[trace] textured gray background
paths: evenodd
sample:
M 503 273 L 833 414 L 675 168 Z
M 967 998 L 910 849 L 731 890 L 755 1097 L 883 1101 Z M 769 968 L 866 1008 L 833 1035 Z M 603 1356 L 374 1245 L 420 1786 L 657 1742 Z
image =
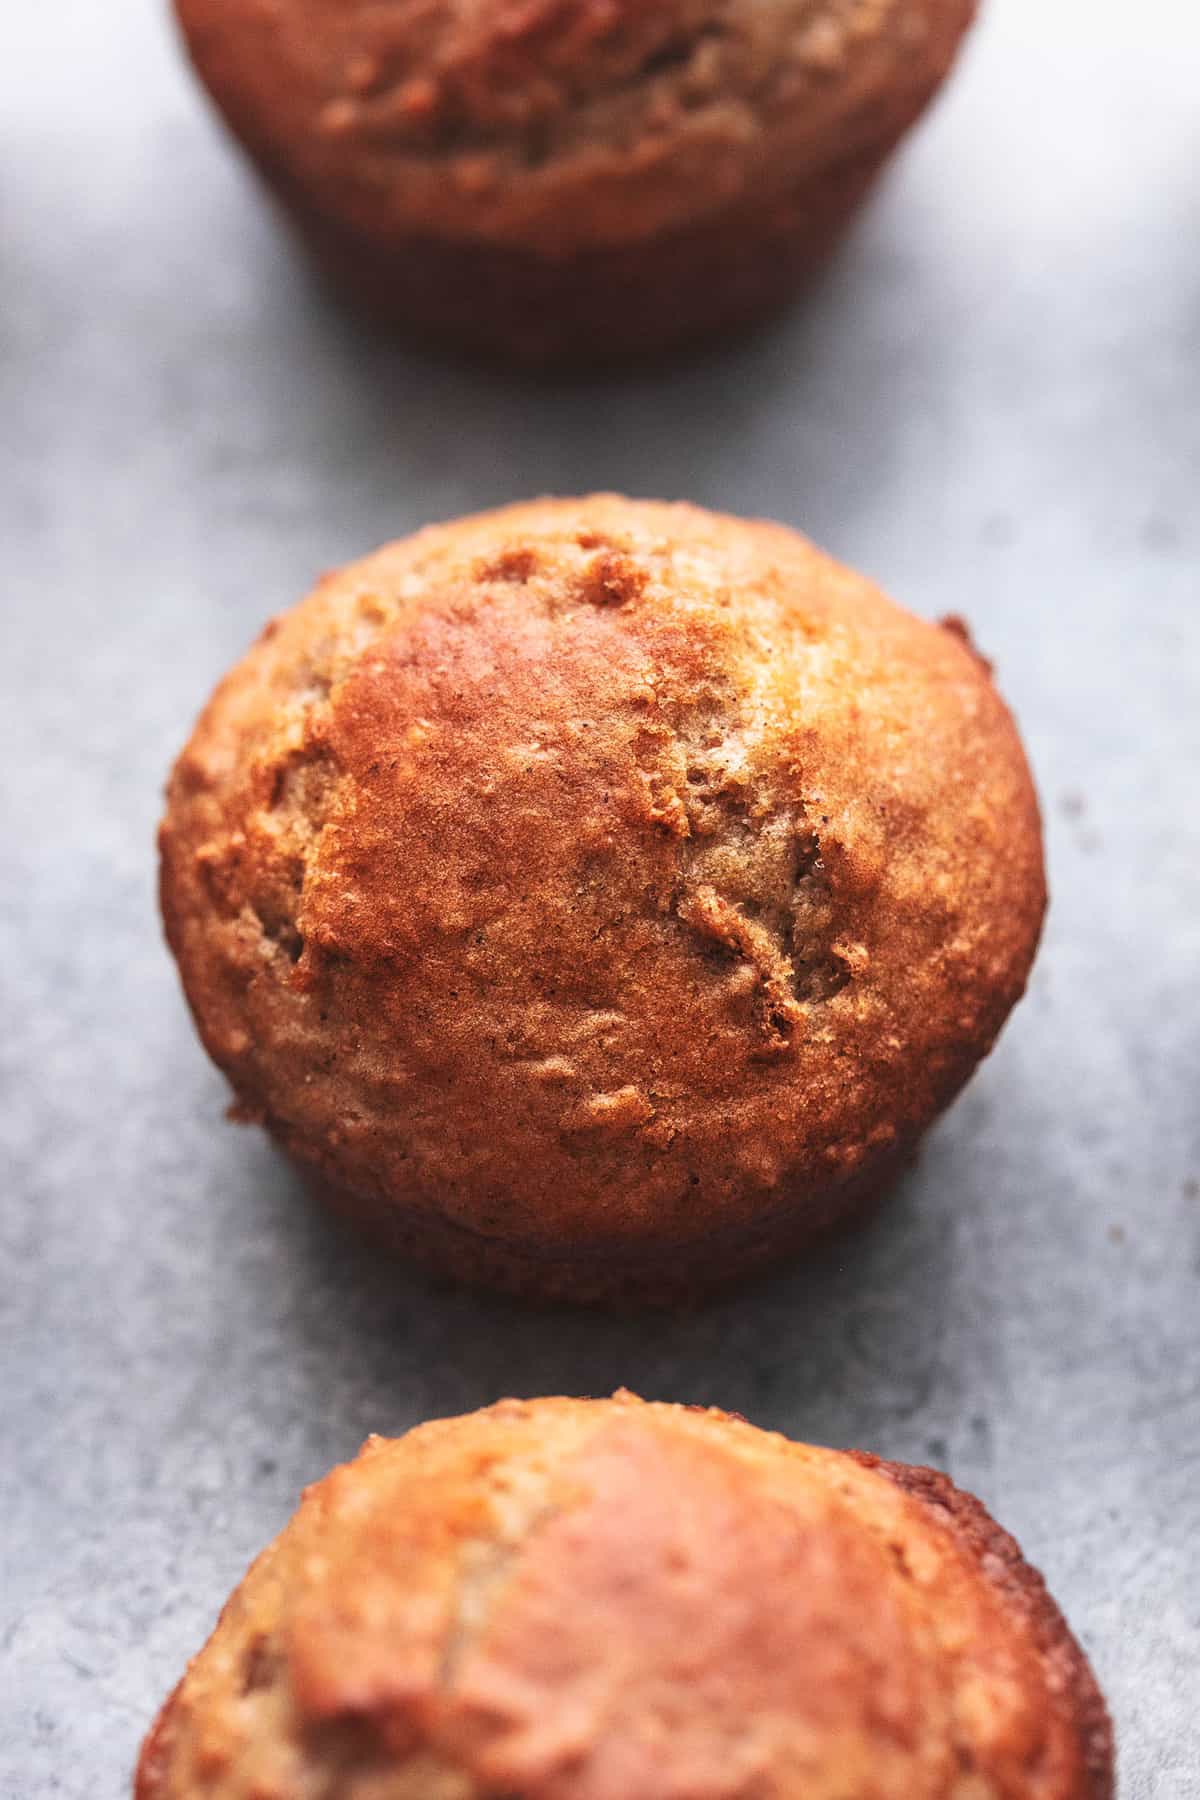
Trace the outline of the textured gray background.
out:
M 1094 1659 L 1119 1723 L 1124 1796 L 1171 1800 L 1200 1794 L 1200 807 L 1200 106 L 1200 29 L 1189 4 L 994 0 L 951 93 L 899 162 L 836 267 L 784 325 L 723 355 L 657 377 L 544 387 L 451 367 L 371 341 L 316 293 L 187 79 L 157 0 L 0 5 L 0 397 L 2 889 L 3 1538 L 0 1795 L 121 1796 L 140 1733 L 250 1556 L 284 1521 L 300 1488 L 364 1437 L 513 1393 L 604 1391 L 623 1381 L 653 1396 L 718 1402 L 794 1434 L 942 1464 L 989 1502 L 1045 1570 Z M 164 771 L 215 676 L 319 570 L 423 521 L 521 494 L 602 486 L 706 501 L 797 522 L 920 611 L 967 613 L 1024 725 L 1044 797 L 1055 904 L 1036 980 L 999 1046 L 880 1223 L 832 1256 L 688 1318 L 615 1321 L 432 1293 L 316 1218 L 261 1138 L 222 1122 L 223 1090 L 195 1043 L 154 918 L 152 839 Z

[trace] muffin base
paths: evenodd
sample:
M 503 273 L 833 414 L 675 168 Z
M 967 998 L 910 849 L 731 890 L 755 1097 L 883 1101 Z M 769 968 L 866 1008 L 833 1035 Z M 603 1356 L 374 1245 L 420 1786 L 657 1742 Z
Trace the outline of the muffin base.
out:
M 326 279 L 380 324 L 480 355 L 534 366 L 567 363 L 588 367 L 643 358 L 700 345 L 780 309 L 826 259 L 847 230 L 894 145 L 889 142 L 810 174 L 769 204 L 731 206 L 695 227 L 638 243 L 607 247 L 561 260 L 485 243 L 456 243 L 421 234 L 390 241 L 370 237 L 311 209 L 278 171 L 264 171 Z
M 806 1196 L 751 1222 L 683 1242 L 634 1245 L 580 1245 L 567 1252 L 560 1244 L 508 1241 L 492 1237 L 418 1205 L 350 1191 L 291 1150 L 285 1151 L 317 1200 L 381 1247 L 428 1272 L 456 1283 L 546 1303 L 672 1308 L 685 1307 L 761 1274 L 805 1250 L 817 1247 L 868 1221 L 902 1173 L 915 1160 L 916 1146 L 910 1146 L 818 1197 Z

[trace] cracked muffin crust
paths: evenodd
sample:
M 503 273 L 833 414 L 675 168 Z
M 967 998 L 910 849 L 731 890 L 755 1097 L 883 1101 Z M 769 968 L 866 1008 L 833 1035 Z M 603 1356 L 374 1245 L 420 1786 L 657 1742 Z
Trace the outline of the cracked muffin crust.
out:
M 245 1577 L 146 1739 L 134 1800 L 641 1800 L 1111 1800 L 1114 1756 L 1106 1709 L 1088 1664 L 1040 1578 L 980 1504 L 936 1472 L 794 1443 L 717 1411 L 651 1404 L 621 1393 L 609 1401 L 506 1401 L 474 1415 L 424 1425 L 398 1440 L 370 1439 L 359 1457 L 307 1490 L 296 1516 Z
M 1011 719 L 961 626 L 922 623 L 787 529 L 669 505 L 599 498 L 532 503 L 426 530 L 325 579 L 301 606 L 275 620 L 216 692 L 172 774 L 161 836 L 163 917 L 205 1045 L 232 1082 L 240 1107 L 324 1179 L 331 1198 L 419 1257 L 471 1278 L 552 1295 L 673 1297 L 740 1274 L 856 1211 L 883 1185 L 986 1052 L 1025 983 L 1045 906 L 1037 800 Z
M 535 360 L 571 355 L 600 360 L 695 338 L 733 325 L 782 300 L 839 236 L 887 156 L 946 76 L 975 0 L 363 0 L 175 0 L 193 61 L 226 118 L 331 273 L 387 316 L 442 338 Z

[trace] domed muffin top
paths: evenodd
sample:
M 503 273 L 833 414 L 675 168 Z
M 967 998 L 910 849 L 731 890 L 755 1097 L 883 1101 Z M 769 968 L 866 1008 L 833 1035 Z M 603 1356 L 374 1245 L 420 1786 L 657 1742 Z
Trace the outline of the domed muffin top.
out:
M 325 580 L 303 604 L 276 620 L 214 695 L 173 775 L 162 833 L 164 916 L 202 1032 L 247 1109 L 353 1192 L 410 1196 L 475 1230 L 534 1243 L 681 1241 L 751 1220 L 795 1191 L 821 1190 L 911 1140 L 966 1077 L 1023 987 L 1045 901 L 1036 802 L 1010 717 L 961 632 L 921 623 L 790 531 L 669 506 L 602 498 L 536 503 L 425 531 Z
M 974 0 L 569 0 L 175 0 L 193 57 L 236 128 L 285 188 L 332 217 L 388 239 L 402 233 L 517 245 L 554 255 L 648 238 L 750 197 L 760 203 L 814 170 L 849 160 L 896 136 L 940 80 L 974 11 Z
M 471 1800 L 520 1794 L 526 1800 L 1102 1800 L 1111 1792 L 1111 1748 L 1105 1711 L 1087 1666 L 1037 1576 L 979 1505 L 934 1474 L 787 1442 L 718 1413 L 642 1403 L 624 1394 L 608 1402 L 508 1401 L 476 1415 L 423 1426 L 399 1441 L 371 1440 L 360 1457 L 309 1490 L 295 1519 L 252 1569 L 165 1710 L 143 1753 L 136 1800 L 252 1800 L 313 1794 L 333 1800 Z

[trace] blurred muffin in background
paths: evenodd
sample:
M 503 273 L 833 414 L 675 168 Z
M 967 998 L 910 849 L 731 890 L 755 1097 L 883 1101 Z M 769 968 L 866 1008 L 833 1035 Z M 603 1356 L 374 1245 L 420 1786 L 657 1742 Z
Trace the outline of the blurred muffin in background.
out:
M 566 358 L 600 361 L 682 345 L 741 324 L 783 302 L 840 237 L 891 151 L 945 78 L 976 0 L 175 0 L 192 59 L 214 99 L 331 276 L 386 319 L 439 339 L 534 362 Z
M 1013 722 L 961 626 L 923 623 L 788 529 L 667 505 L 605 497 L 535 502 L 425 530 L 333 575 L 276 621 L 214 693 L 172 775 L 161 833 L 163 916 L 199 1028 L 246 1116 L 261 1120 L 345 1209 L 409 1254 L 460 1276 L 545 1296 L 678 1299 L 765 1265 L 862 1210 L 888 1183 L 984 1054 L 1025 986 L 1045 900 L 1038 805 Z
M 617 1397 L 610 1401 L 514 1401 L 368 1444 L 358 1458 L 307 1490 L 298 1513 L 242 1581 L 145 1742 L 135 1800 L 603 1800 L 1111 1800 L 1112 1732 L 1094 1676 L 1040 1577 L 979 1503 L 936 1472 L 793 1443 L 722 1414 Z

